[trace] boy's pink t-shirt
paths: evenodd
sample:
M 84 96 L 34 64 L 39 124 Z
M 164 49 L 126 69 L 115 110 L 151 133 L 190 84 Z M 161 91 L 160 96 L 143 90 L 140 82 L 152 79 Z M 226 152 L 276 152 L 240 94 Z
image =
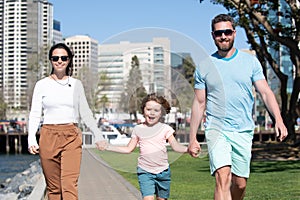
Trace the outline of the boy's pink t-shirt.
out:
M 169 168 L 167 149 L 166 146 L 166 140 L 174 133 L 174 129 L 168 125 L 160 122 L 155 125 L 151 127 L 146 126 L 145 124 L 141 124 L 134 127 L 131 138 L 137 138 L 139 146 L 140 152 L 138 160 L 138 167 L 139 167 L 148 172 L 155 174 L 157 174 Z

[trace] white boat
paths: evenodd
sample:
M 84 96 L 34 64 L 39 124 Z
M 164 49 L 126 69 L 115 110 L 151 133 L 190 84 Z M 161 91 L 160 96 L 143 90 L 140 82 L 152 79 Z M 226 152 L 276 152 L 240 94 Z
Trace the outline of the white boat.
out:
M 107 139 L 110 144 L 117 145 L 122 145 L 126 146 L 130 140 L 131 138 L 126 136 L 125 134 L 121 134 L 113 125 L 104 124 L 99 127 L 102 134 L 105 139 Z

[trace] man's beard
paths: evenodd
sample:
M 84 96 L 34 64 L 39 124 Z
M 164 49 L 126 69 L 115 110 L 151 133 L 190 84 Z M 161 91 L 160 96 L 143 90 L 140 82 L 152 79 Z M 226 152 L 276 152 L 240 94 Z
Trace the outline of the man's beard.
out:
M 227 52 L 231 50 L 233 47 L 234 41 L 233 40 L 229 40 L 228 45 L 224 45 L 220 44 L 220 42 L 219 41 L 215 41 L 215 43 L 219 51 Z

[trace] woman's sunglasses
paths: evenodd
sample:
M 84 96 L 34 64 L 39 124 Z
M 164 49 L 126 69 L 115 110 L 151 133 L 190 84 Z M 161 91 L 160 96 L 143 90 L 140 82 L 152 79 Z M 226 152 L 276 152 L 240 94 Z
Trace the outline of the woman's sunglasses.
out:
M 224 29 L 226 30 L 217 30 L 213 32 L 214 36 L 219 37 L 221 37 L 223 34 L 224 32 L 225 36 L 231 36 L 233 34 L 234 30 L 228 29 Z
M 53 62 L 57 62 L 59 59 L 60 57 L 61 59 L 61 61 L 65 62 L 66 61 L 70 58 L 67 56 L 52 56 L 51 59 Z

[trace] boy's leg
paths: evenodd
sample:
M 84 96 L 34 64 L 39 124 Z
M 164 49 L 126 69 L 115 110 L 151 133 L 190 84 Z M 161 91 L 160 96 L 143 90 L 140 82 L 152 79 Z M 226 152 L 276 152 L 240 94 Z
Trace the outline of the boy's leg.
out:
M 141 195 L 142 193 L 143 200 L 154 200 L 155 188 L 155 181 L 154 183 L 155 176 L 152 174 L 138 167 L 137 170 L 138 179 L 140 188 Z
M 142 199 L 145 200 L 154 200 L 154 195 L 152 196 L 146 196 Z
M 169 168 L 158 174 L 156 174 L 156 180 L 155 178 L 156 184 L 156 192 L 157 200 L 161 200 L 168 199 L 170 195 L 170 191 L 171 177 L 171 173 L 170 166 Z

